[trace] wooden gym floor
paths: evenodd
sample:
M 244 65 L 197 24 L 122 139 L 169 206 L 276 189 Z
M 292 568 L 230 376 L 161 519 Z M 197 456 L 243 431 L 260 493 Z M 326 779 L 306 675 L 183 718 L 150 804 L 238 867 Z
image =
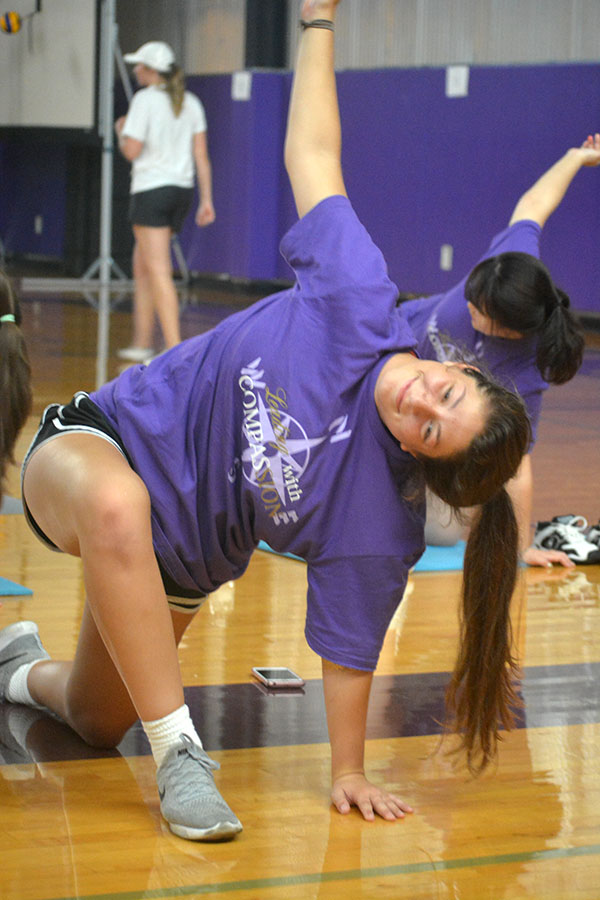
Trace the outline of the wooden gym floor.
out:
M 368 772 L 412 804 L 416 813 L 402 821 L 365 823 L 355 811 L 342 818 L 329 805 L 329 754 L 320 681 L 320 661 L 304 643 L 305 577 L 304 564 L 257 551 L 246 575 L 211 596 L 188 630 L 179 652 L 187 698 L 208 751 L 222 764 L 216 780 L 246 828 L 233 842 L 215 845 L 186 842 L 171 835 L 159 814 L 153 764 L 143 732 L 134 726 L 117 752 L 92 751 L 60 722 L 21 707 L 0 704 L 0 896 L 5 900 L 41 900 L 230 897 L 242 900 L 331 900 L 354 898 L 493 900 L 521 898 L 599 900 L 600 884 L 600 566 L 523 571 L 515 599 L 524 676 L 521 688 L 526 708 L 519 728 L 505 737 L 497 768 L 475 781 L 438 747 L 443 690 L 455 649 L 459 572 L 415 573 L 387 636 L 374 684 L 367 748 Z M 548 390 L 535 458 L 535 520 L 573 512 L 596 522 L 600 516 L 600 339 L 590 336 L 583 370 L 569 385 Z M 74 652 L 83 600 L 80 562 L 48 551 L 30 534 L 21 514 L 0 515 L 0 575 L 34 590 L 31 596 L 1 597 L 0 627 L 25 618 L 37 621 L 47 650 L 59 659 Z M 22 310 L 34 368 L 35 411 L 17 447 L 20 460 L 46 403 L 69 398 L 76 389 L 94 389 L 97 312 L 86 302 L 67 297 L 25 296 Z M 206 292 L 184 308 L 183 323 L 186 336 L 209 328 L 241 300 L 221 292 Z M 308 680 L 304 693 L 280 696 L 261 692 L 248 674 L 254 664 L 288 664 Z M 128 343 L 129 314 L 119 307 L 111 315 L 109 377 L 118 373 L 114 349 Z M 18 497 L 18 470 L 11 474 L 10 493 Z

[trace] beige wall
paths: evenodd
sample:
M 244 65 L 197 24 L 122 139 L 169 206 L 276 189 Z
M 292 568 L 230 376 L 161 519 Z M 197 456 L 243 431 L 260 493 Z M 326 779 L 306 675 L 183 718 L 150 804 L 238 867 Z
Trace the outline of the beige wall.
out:
M 535 63 L 594 60 L 600 56 L 600 0 L 367 0 L 343 0 L 338 23 L 337 65 L 341 68 L 438 65 L 453 63 L 486 64 Z
M 451 63 L 490 64 L 533 63 L 595 60 L 600 56 L 600 0 L 342 0 L 338 16 L 337 64 L 339 68 L 367 68 L 428 65 L 441 66 Z M 172 44 L 186 71 L 193 74 L 235 71 L 244 67 L 245 17 L 246 0 L 118 0 L 117 9 L 121 48 L 125 52 L 150 39 L 164 39 Z M 289 0 L 289 45 L 292 56 L 297 37 L 298 0 Z
M 171 44 L 180 63 L 188 74 L 198 74 L 230 72 L 243 68 L 245 51 L 245 0 L 117 0 L 116 14 L 120 46 L 123 53 L 129 52 L 148 40 L 164 40 Z

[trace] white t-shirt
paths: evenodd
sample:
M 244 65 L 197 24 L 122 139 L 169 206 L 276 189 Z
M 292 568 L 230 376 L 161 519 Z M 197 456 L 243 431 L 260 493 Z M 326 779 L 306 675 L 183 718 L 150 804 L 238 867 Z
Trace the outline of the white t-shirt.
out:
M 174 113 L 169 95 L 163 85 L 152 85 L 136 92 L 132 99 L 126 118 L 122 134 L 142 142 L 144 146 L 140 154 L 132 163 L 131 194 L 168 185 L 183 187 L 193 187 L 194 181 L 193 136 L 206 130 L 206 115 L 202 104 L 196 96 L 186 90 L 182 110 L 177 118 Z

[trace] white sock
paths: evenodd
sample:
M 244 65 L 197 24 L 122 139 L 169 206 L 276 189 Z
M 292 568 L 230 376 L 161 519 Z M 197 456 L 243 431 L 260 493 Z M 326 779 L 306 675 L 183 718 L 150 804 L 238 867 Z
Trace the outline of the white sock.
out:
M 34 700 L 29 691 L 27 682 L 29 673 L 32 667 L 37 664 L 40 660 L 36 660 L 24 664 L 15 670 L 9 681 L 6 691 L 6 700 L 13 703 L 20 703 L 38 709 L 45 709 L 45 706 L 39 704 Z
M 178 742 L 181 734 L 185 734 L 201 748 L 202 744 L 191 719 L 188 706 L 185 704 L 173 712 L 162 718 L 148 722 L 142 721 L 142 725 L 150 743 L 153 756 L 158 768 L 171 747 Z

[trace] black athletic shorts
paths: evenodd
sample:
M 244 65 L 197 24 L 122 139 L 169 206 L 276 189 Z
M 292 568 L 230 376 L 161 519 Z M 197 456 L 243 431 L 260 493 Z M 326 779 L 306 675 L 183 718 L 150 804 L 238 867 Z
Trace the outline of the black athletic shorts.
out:
M 179 232 L 190 209 L 194 193 L 193 188 L 184 188 L 176 186 L 164 186 L 149 190 L 133 193 L 130 198 L 129 213 L 129 219 L 132 224 L 150 227 L 170 227 L 174 234 Z
M 51 404 L 45 409 L 41 419 L 40 426 L 29 448 L 23 462 L 21 476 L 22 482 L 28 464 L 35 451 L 49 441 L 57 438 L 66 433 L 87 433 L 94 434 L 106 440 L 119 450 L 132 468 L 132 462 L 119 436 L 98 406 L 89 397 L 86 392 L 78 392 L 70 403 L 65 405 Z M 194 613 L 199 609 L 207 595 L 202 592 L 188 590 L 177 585 L 166 571 L 157 556 L 159 567 L 169 606 L 176 611 Z M 60 552 L 58 547 L 48 538 L 36 522 L 29 510 L 22 489 L 23 507 L 26 520 L 34 533 L 49 549 Z

